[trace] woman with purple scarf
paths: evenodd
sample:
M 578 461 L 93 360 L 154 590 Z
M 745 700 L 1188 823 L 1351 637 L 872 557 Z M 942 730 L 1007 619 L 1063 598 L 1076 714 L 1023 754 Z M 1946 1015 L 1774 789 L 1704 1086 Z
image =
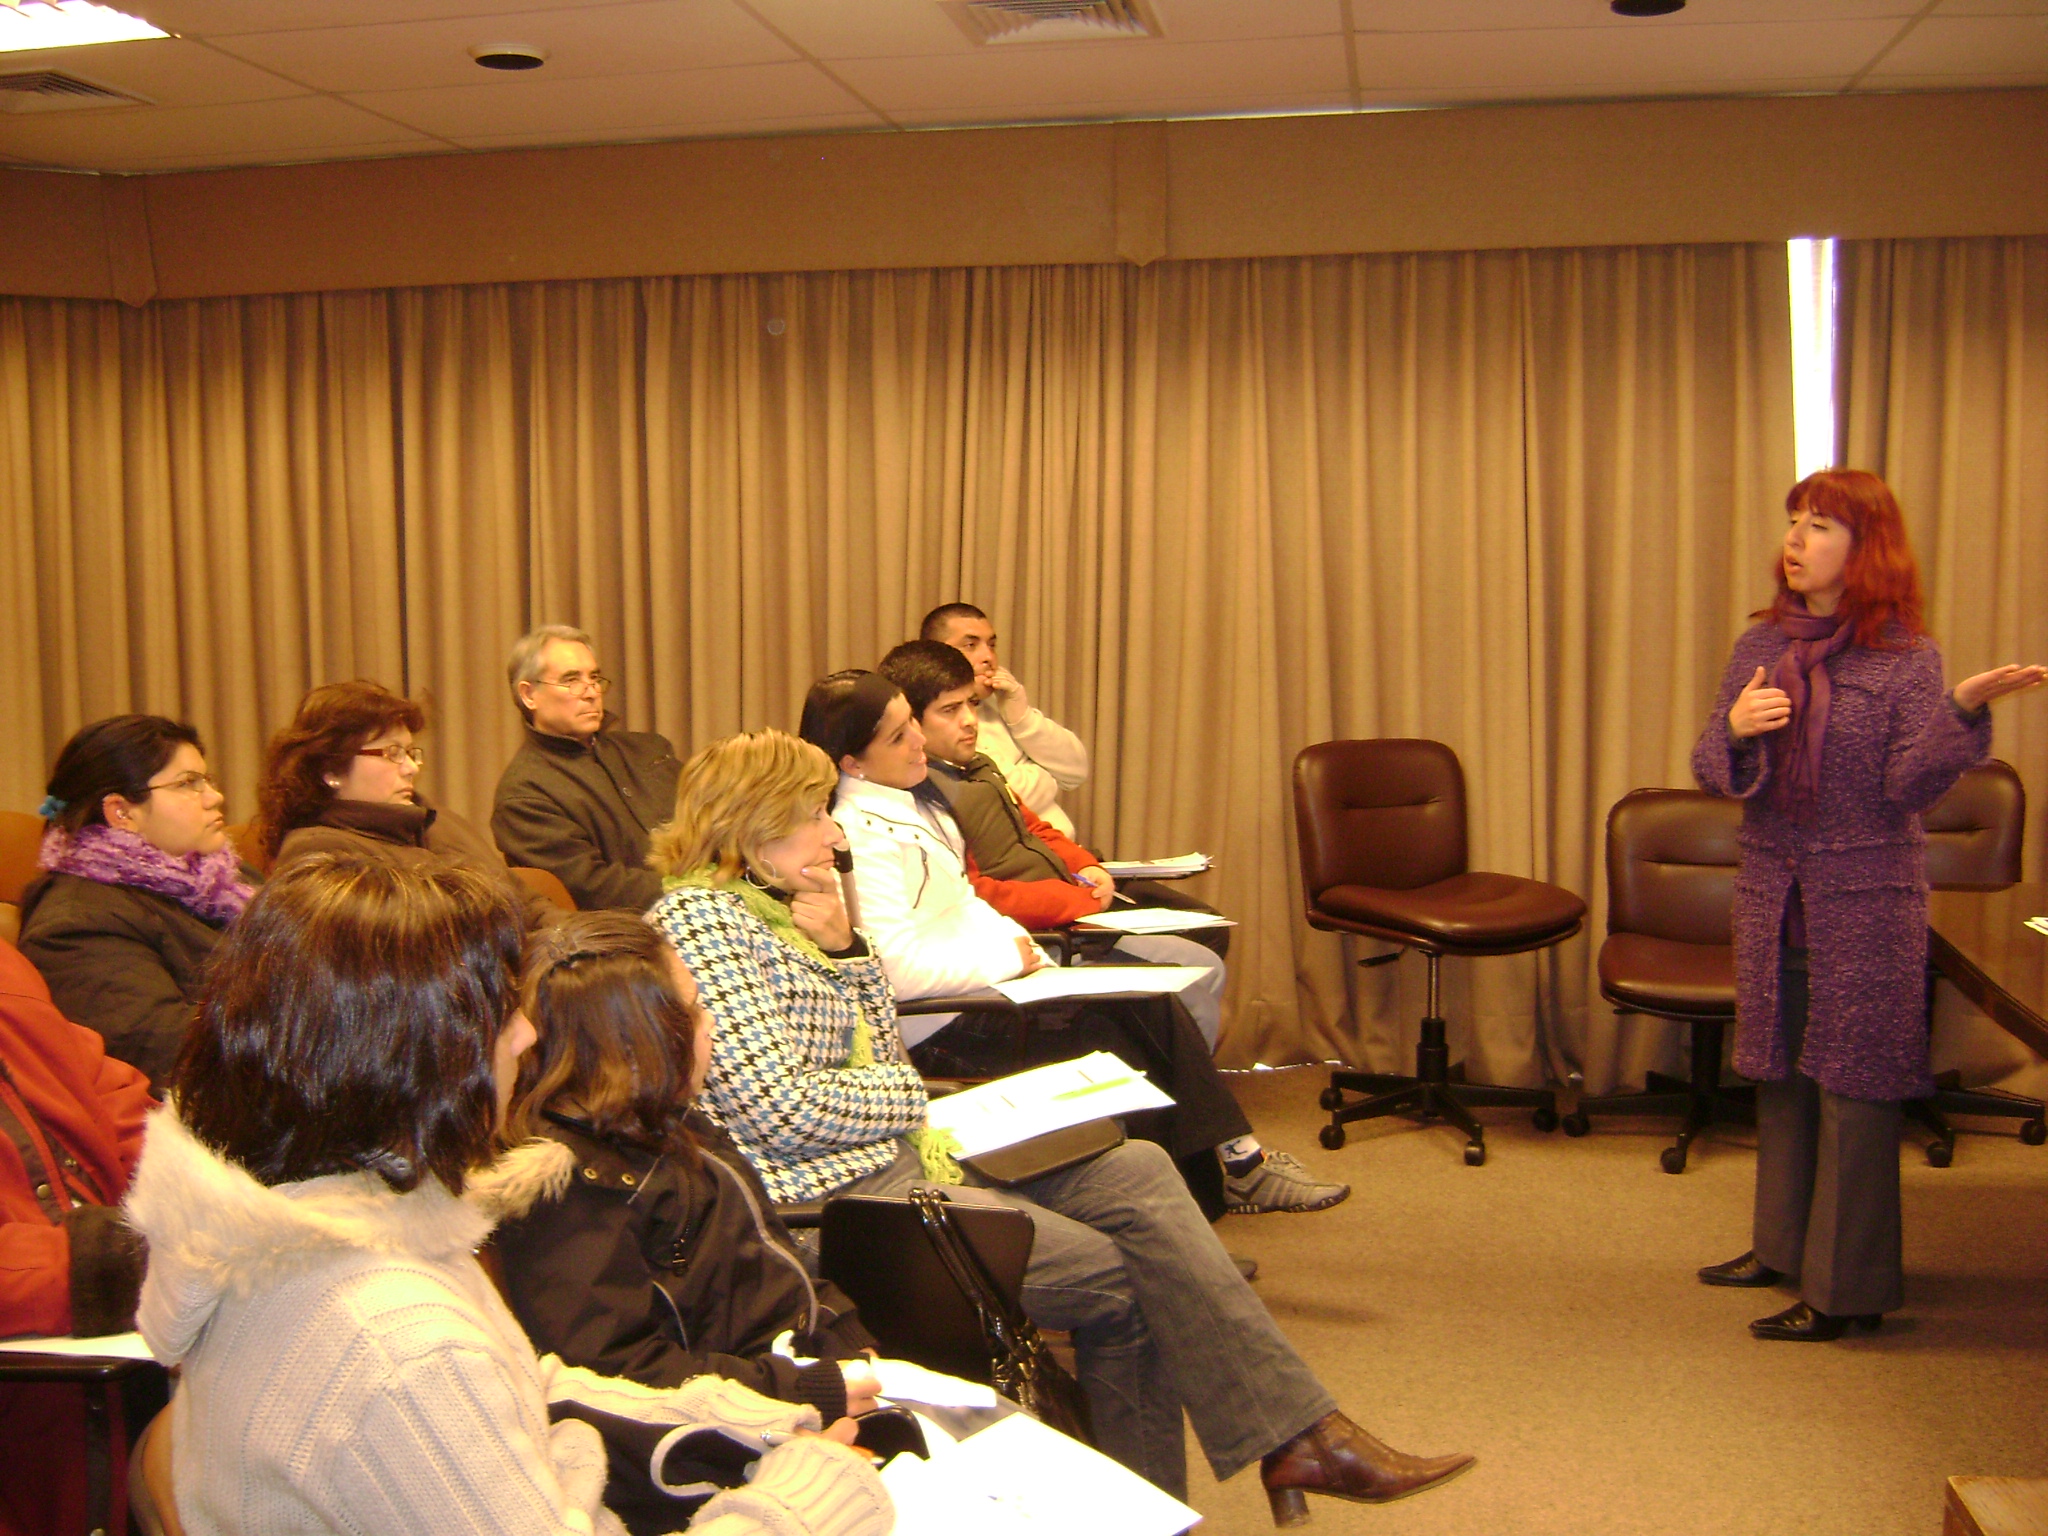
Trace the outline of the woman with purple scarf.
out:
M 108 1053 L 161 1082 L 184 1040 L 203 971 L 224 929 L 247 905 L 253 890 L 228 839 L 219 788 L 209 773 L 195 728 L 157 716 L 130 713 L 85 726 L 64 745 L 53 769 L 41 813 L 48 824 L 38 861 L 45 872 L 23 894 L 19 947 L 42 973 L 61 1012 L 105 1037 Z
M 1745 802 L 1733 915 L 1739 1027 L 1735 1067 L 1757 1081 L 1758 1156 L 1752 1251 L 1698 1271 L 1706 1284 L 1758 1288 L 1796 1280 L 1800 1301 L 1749 1326 L 1759 1339 L 1829 1341 L 1853 1325 L 1872 1330 L 1903 1301 L 1898 1143 L 1902 1100 L 1932 1093 L 1924 999 L 1928 907 L 1921 814 L 1991 749 L 1990 701 L 2043 682 L 2048 667 L 2006 665 L 1943 690 L 1941 656 L 1923 629 L 1920 579 L 1893 493 L 1868 471 L 1826 470 L 1801 480 L 1786 497 L 1790 521 L 1777 564 L 1777 599 L 1738 641 L 1692 763 L 1701 787 Z

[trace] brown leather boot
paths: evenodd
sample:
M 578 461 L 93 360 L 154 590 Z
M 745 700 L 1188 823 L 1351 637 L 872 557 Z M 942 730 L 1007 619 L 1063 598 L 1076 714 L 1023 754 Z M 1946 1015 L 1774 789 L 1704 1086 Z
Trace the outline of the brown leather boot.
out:
M 1465 1452 L 1427 1459 L 1395 1451 L 1336 1411 L 1262 1458 L 1262 1477 L 1277 1527 L 1305 1525 L 1310 1519 L 1305 1494 L 1313 1492 L 1361 1502 L 1382 1503 L 1402 1498 L 1443 1483 L 1474 1465 L 1475 1457 Z

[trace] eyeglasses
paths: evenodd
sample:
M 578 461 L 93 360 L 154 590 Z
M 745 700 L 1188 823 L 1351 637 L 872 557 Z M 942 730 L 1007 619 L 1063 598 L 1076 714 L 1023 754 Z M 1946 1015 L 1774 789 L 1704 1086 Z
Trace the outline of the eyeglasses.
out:
M 209 791 L 220 792 L 220 785 L 212 776 L 203 773 L 188 772 L 168 781 L 149 784 L 145 787 L 151 791 L 164 790 L 186 794 L 199 795 Z
M 424 754 L 420 747 L 391 744 L 384 747 L 358 750 L 355 756 L 382 758 L 396 767 L 401 767 L 408 762 L 417 768 L 423 764 Z
M 573 673 L 563 678 L 555 680 L 540 680 L 540 685 L 558 689 L 570 694 L 584 694 L 594 690 L 600 697 L 608 692 L 612 685 L 612 679 L 600 673 L 593 673 L 587 676 Z

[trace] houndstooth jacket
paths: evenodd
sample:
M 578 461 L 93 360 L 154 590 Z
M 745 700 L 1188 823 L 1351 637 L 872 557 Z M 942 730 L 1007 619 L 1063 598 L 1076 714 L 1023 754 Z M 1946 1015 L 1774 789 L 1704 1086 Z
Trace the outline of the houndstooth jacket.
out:
M 748 910 L 736 893 L 688 886 L 664 896 L 647 915 L 691 969 L 713 1022 L 711 1063 L 701 1107 L 724 1126 L 778 1202 L 809 1201 L 890 1164 L 898 1151 L 896 1138 L 925 1124 L 927 1097 L 917 1070 L 903 1061 L 890 985 L 877 959 L 819 960 L 788 943 Z M 847 1067 L 856 1025 L 864 1018 L 870 1029 L 875 1065 Z

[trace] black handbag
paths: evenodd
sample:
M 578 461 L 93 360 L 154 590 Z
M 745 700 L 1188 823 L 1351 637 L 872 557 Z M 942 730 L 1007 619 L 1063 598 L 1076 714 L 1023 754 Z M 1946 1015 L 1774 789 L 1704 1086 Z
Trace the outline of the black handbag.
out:
M 991 1362 L 991 1385 L 1045 1424 L 1085 1444 L 1094 1444 L 1088 1404 L 1077 1380 L 1061 1366 L 1030 1319 L 1004 1302 L 974 1247 L 962 1239 L 953 1222 L 947 1201 L 930 1188 L 917 1188 L 909 1194 L 931 1244 L 954 1281 L 978 1314 Z

